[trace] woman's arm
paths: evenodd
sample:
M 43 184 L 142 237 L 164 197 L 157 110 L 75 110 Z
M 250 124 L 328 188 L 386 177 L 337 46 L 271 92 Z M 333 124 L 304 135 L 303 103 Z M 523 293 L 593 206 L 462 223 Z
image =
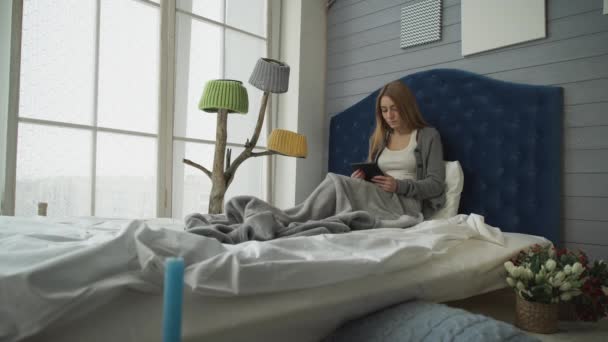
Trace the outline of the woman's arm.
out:
M 445 164 L 443 158 L 443 150 L 439 133 L 434 129 L 430 130 L 429 149 L 429 153 L 427 157 L 427 168 L 425 178 L 418 180 L 413 180 L 409 179 L 403 180 L 397 180 L 397 186 L 396 193 L 409 197 L 415 198 L 420 200 L 437 197 L 444 191 L 445 185 Z M 422 158 L 426 158 L 423 154 Z

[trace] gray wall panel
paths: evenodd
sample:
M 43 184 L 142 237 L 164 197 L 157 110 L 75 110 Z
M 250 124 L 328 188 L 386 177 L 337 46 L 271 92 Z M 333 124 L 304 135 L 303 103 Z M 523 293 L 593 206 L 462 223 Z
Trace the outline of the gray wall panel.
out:
M 328 41 L 328 58 L 330 58 L 334 55 L 343 53 L 369 45 L 378 44 L 384 41 L 395 39 L 399 37 L 400 23 L 396 22 L 384 26 L 375 28 L 342 38 L 331 41 Z
M 583 127 L 601 125 L 608 125 L 608 101 L 595 103 L 573 105 L 565 106 L 565 125 L 568 127 Z
M 385 25 L 389 23 L 398 22 L 400 19 L 400 10 L 396 10 L 392 8 L 386 8 L 370 15 L 361 17 L 347 21 L 339 25 L 337 25 L 328 30 L 328 42 L 336 39 L 381 26 Z
M 608 174 L 602 173 L 595 174 L 573 173 L 564 175 L 564 196 L 602 197 L 608 197 Z M 608 224 L 606 224 L 606 228 L 608 231 Z
M 327 21 L 328 28 L 332 28 L 341 23 L 366 15 L 383 8 L 377 4 L 371 4 L 367 1 L 362 1 L 349 6 L 344 6 L 338 11 L 332 9 L 331 14 L 333 15 L 329 15 Z M 383 3 L 387 2 L 384 0 L 379 0 Z M 337 0 L 336 4 L 341 1 Z
M 564 171 L 567 173 L 608 173 L 608 150 L 566 150 L 564 157 Z
M 406 1 L 408 0 L 373 0 L 373 2 L 367 1 L 363 1 L 350 6 L 344 7 L 341 11 L 337 11 L 332 15 L 329 16 L 328 21 L 328 27 L 332 28 L 332 27 L 353 19 L 372 14 L 390 7 L 398 7 L 399 10 L 407 4 L 415 2 L 416 0 Z M 443 8 L 458 5 L 460 4 L 460 0 L 443 0 Z
M 387 8 L 402 5 L 407 2 L 400 0 L 376 0 L 372 3 L 368 1 L 363 1 L 347 7 L 340 11 L 335 12 L 335 15 L 328 16 L 328 27 L 333 29 L 336 25 L 343 24 L 348 21 L 368 15 L 372 15 L 377 12 L 384 10 Z
M 601 13 L 603 6 L 602 0 L 579 0 L 575 1 L 569 0 L 548 0 L 547 3 L 547 16 L 552 19 L 559 18 L 570 15 L 573 13 L 579 13 L 591 11 L 598 11 Z
M 364 1 L 366 0 L 337 0 L 334 4 L 332 9 L 338 9 L 347 7 Z
M 597 9 L 590 6 L 584 6 L 580 7 L 573 7 L 566 11 L 554 11 L 549 13 L 548 18 L 549 22 L 548 35 L 548 39 L 562 39 L 588 33 L 603 31 L 607 30 L 608 25 L 604 17 L 598 13 Z M 387 23 L 381 26 L 361 31 L 329 41 L 328 46 L 329 55 L 330 57 L 336 54 L 343 54 L 353 49 L 394 39 L 399 37 L 400 24 L 398 20 L 391 23 Z M 448 7 L 444 6 L 443 23 L 444 33 L 452 26 L 460 23 L 460 5 Z M 408 53 L 412 49 L 403 50 L 399 49 L 399 44 L 395 44 L 390 50 L 385 52 L 394 55 L 400 53 Z M 534 41 L 529 43 L 516 45 L 515 47 L 527 46 L 535 44 Z M 362 54 L 358 50 L 351 53 Z M 460 30 L 460 26 L 458 26 L 458 34 Z M 457 39 L 460 40 L 460 33 Z M 349 63 L 342 63 L 343 66 Z
M 328 18 L 329 28 L 328 39 L 339 39 L 345 36 L 353 35 L 377 26 L 373 24 L 373 19 L 380 19 L 386 26 L 387 22 L 386 18 L 380 18 L 382 14 L 390 10 L 398 12 L 408 3 L 413 1 L 383 0 L 375 0 L 371 1 L 361 1 L 351 6 L 347 6 L 341 10 L 335 10 L 335 5 L 330 12 Z M 561 18 L 576 14 L 599 10 L 603 7 L 601 0 L 553 0 L 551 5 L 547 9 L 547 19 L 552 20 Z M 443 0 L 443 9 L 457 8 L 460 14 L 460 0 Z M 453 20 L 451 17 L 444 17 L 444 23 L 452 24 L 460 22 L 460 15 Z M 398 22 L 399 18 L 394 21 Z
M 337 84 L 353 80 L 364 79 L 384 74 L 399 73 L 406 71 L 410 73 L 423 70 L 429 67 L 449 67 L 465 69 L 483 74 L 511 70 L 518 68 L 540 65 L 586 57 L 608 54 L 608 31 L 604 31 L 569 39 L 550 41 L 537 41 L 533 47 L 504 49 L 463 59 L 461 54 L 459 42 L 376 60 L 361 63 L 337 69 L 328 70 L 329 92 L 330 98 L 333 97 L 331 91 L 336 91 Z
M 571 248 L 575 250 L 579 249 L 584 251 L 591 260 L 601 259 L 608 260 L 608 249 L 604 246 L 600 245 L 588 244 L 566 243 L 566 247 Z
M 608 197 L 565 197 L 564 216 L 565 219 L 572 219 L 596 221 L 608 221 Z
M 583 104 L 595 102 L 604 102 L 608 100 L 608 78 L 603 78 L 601 79 L 584 81 L 573 83 L 569 83 L 560 85 L 564 88 L 565 103 L 570 105 L 579 104 Z
M 326 106 L 328 117 L 351 106 L 387 82 L 415 72 L 436 68 L 459 68 L 502 80 L 532 84 L 560 86 L 564 88 L 565 102 L 564 125 L 564 239 L 574 246 L 582 247 L 591 254 L 608 258 L 608 16 L 602 14 L 603 0 L 547 0 L 547 38 L 482 53 L 464 58 L 460 50 L 460 0 L 444 0 L 443 32 L 441 40 L 431 44 L 405 49 L 399 49 L 399 10 L 408 1 L 386 0 L 358 2 L 350 1 L 330 10 L 328 34 L 328 68 L 326 94 Z
M 399 38 L 400 28 L 400 20 L 370 29 L 329 41 L 328 42 L 328 57 L 332 57 L 337 54 L 344 54 L 359 48 L 370 45 L 376 45 L 382 42 Z M 459 24 L 460 10 L 460 6 L 445 8 L 443 27 L 446 28 Z M 460 28 L 458 28 L 457 32 L 460 32 Z M 460 34 L 457 38 L 460 39 Z M 400 46 L 397 43 L 397 48 Z
M 604 54 L 599 56 L 587 57 L 561 62 L 540 65 L 532 67 L 523 68 L 495 73 L 489 73 L 485 75 L 506 81 L 522 83 L 544 85 L 550 85 L 582 81 L 599 78 L 608 78 L 608 54 Z
M 328 27 L 333 30 L 338 26 L 354 19 L 360 18 L 368 15 L 373 17 L 377 12 L 391 8 L 395 8 L 399 10 L 407 4 L 415 2 L 418 0 L 403 1 L 397 0 L 350 1 L 351 5 L 346 2 L 338 0 L 339 5 L 334 5 L 335 8 L 343 8 L 339 11 L 330 11 L 328 19 Z M 548 6 L 547 13 L 547 18 L 552 19 L 561 18 L 575 13 L 579 13 L 601 9 L 602 5 L 601 1 L 593 1 L 585 0 L 581 1 L 563 0 L 553 0 L 553 6 Z M 455 6 L 460 7 L 460 0 L 443 0 L 443 7 L 446 8 Z
M 608 126 L 596 126 L 594 127 L 566 128 L 565 131 L 564 144 L 567 149 L 608 149 Z
M 565 220 L 564 224 L 565 226 L 565 233 L 564 238 L 566 241 L 570 241 L 574 243 L 591 244 L 608 245 L 608 222 L 596 221 L 572 220 Z
M 460 41 L 460 34 L 461 28 L 459 23 L 442 28 L 442 37 L 439 41 L 417 46 L 402 50 L 399 48 L 400 44 L 400 39 L 399 35 L 395 36 L 386 36 L 387 40 L 382 40 L 377 43 L 370 44 L 359 47 L 353 50 L 347 50 L 343 52 L 339 52 L 328 56 L 328 70 L 336 70 L 347 66 L 371 61 L 406 53 L 406 49 L 408 54 L 414 51 L 423 50 Z
M 405 3 L 403 4 L 379 10 L 369 15 L 355 18 L 331 27 L 328 31 L 328 41 L 337 40 L 369 30 L 379 27 L 395 23 L 399 26 L 400 20 L 401 8 L 404 7 Z M 447 6 L 447 8 L 444 3 L 443 8 L 445 12 L 442 17 L 442 25 L 450 25 L 460 22 L 460 6 L 459 4 Z
M 484 73 L 480 70 L 488 70 L 494 65 L 491 60 L 497 60 L 500 56 L 493 55 L 489 61 L 481 58 L 476 65 L 467 65 L 467 67 L 458 67 L 457 64 L 463 64 L 462 59 L 451 63 L 447 63 L 415 69 L 419 71 L 439 67 L 459 68 L 484 74 L 490 77 L 507 81 L 543 85 L 555 85 L 608 77 L 608 54 L 591 57 L 585 57 L 547 64 L 543 64 L 504 71 Z M 329 85 L 327 92 L 329 102 L 339 97 L 363 94 L 368 94 L 387 82 L 400 77 L 400 73 L 390 73 L 348 82 Z

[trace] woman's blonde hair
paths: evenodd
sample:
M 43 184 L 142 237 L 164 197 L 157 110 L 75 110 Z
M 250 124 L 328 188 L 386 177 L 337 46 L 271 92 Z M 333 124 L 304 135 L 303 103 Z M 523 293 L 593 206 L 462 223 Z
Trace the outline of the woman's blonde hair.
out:
M 372 161 L 374 159 L 391 129 L 386 123 L 383 118 L 381 108 L 381 101 L 382 97 L 387 96 L 393 101 L 398 110 L 402 120 L 408 128 L 412 130 L 419 129 L 428 126 L 420 112 L 415 98 L 412 92 L 403 82 L 396 80 L 385 85 L 381 90 L 376 100 L 375 112 L 376 124 L 374 131 L 370 138 L 369 160 Z

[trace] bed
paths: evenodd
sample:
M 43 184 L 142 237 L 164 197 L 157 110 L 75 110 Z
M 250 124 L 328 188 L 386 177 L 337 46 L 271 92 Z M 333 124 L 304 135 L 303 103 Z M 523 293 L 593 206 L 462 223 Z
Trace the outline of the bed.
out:
M 165 219 L 128 221 L 93 218 L 50 219 L 0 217 L 0 341 L 160 341 L 161 313 L 162 259 L 179 254 L 186 260 L 183 324 L 183 341 L 319 341 L 346 321 L 413 298 L 441 302 L 467 298 L 503 288 L 503 261 L 531 244 L 560 243 L 561 129 L 562 89 L 506 83 L 459 70 L 438 69 L 405 76 L 402 80 L 413 89 L 426 119 L 442 133 L 446 160 L 459 160 L 465 175 L 458 215 L 450 218 L 426 221 L 410 229 L 384 229 L 246 243 L 230 247 L 183 231 L 183 222 Z M 349 174 L 349 163 L 365 159 L 367 140 L 372 127 L 372 110 L 376 92 L 331 119 L 329 172 Z M 69 259 L 57 260 L 43 253 L 56 249 Z M 33 257 L 27 251 L 37 251 Z

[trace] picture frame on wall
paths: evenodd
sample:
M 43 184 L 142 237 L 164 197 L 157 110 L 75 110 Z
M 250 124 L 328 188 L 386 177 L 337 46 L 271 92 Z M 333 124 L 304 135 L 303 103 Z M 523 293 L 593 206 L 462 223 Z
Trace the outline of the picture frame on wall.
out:
M 546 37 L 546 9 L 545 0 L 461 0 L 461 41 L 462 55 L 465 56 Z

